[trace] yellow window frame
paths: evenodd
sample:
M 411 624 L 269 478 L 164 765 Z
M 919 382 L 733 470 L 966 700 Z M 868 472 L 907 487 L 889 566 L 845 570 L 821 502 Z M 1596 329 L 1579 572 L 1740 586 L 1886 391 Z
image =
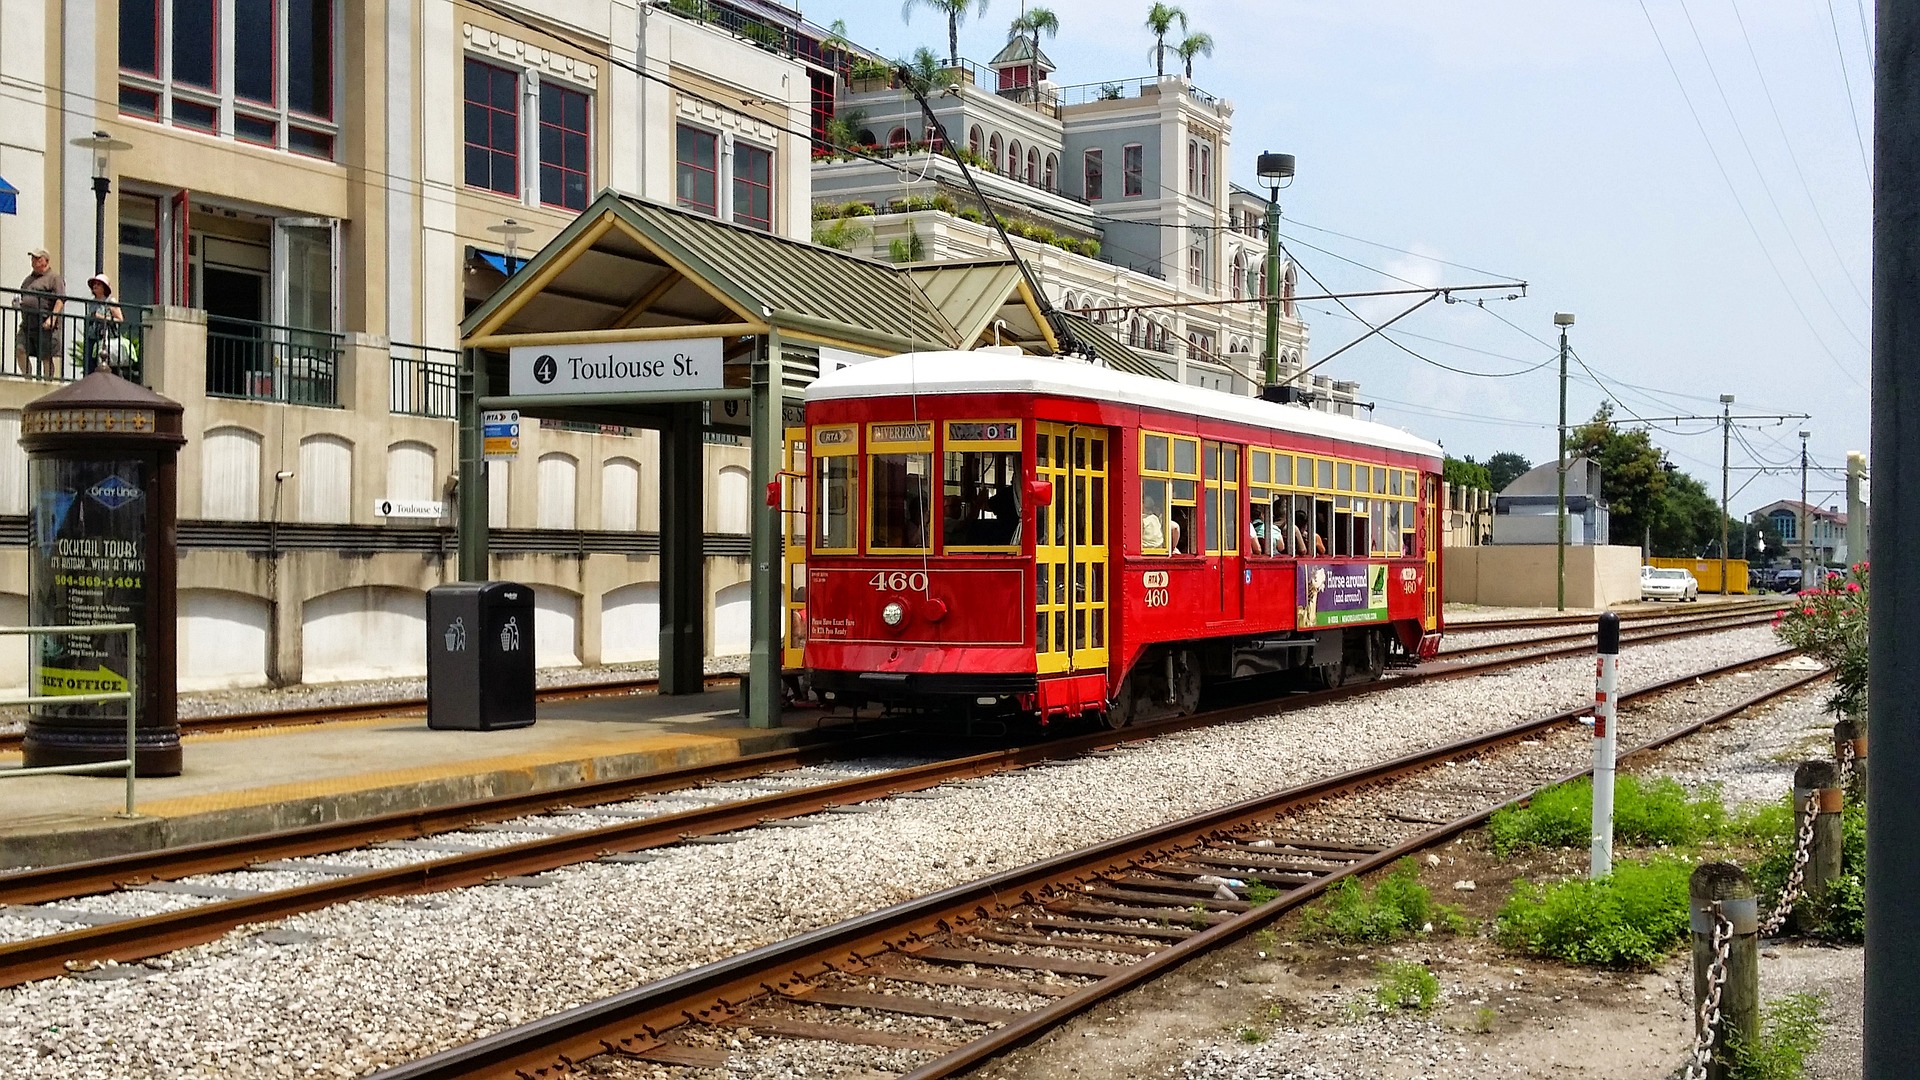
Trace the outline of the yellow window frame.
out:
M 1026 454 L 1027 450 L 1024 440 L 1025 427 L 1018 419 L 971 419 L 942 421 L 940 449 L 937 459 L 940 494 L 937 508 L 944 519 L 945 473 L 945 454 L 950 453 L 982 452 Z M 946 541 L 943 522 L 942 551 L 959 553 L 1003 553 L 1019 551 L 1019 542 L 1001 545 L 954 544 Z M 1001 433 L 994 438 L 974 437 L 956 437 L 956 430 L 964 425 L 1001 428 Z M 1023 461 L 1015 484 L 1023 483 L 1026 465 Z M 962 435 L 974 435 L 972 431 Z
M 1170 542 L 1175 508 L 1185 506 L 1191 511 L 1190 520 L 1199 521 L 1199 494 L 1201 490 L 1201 440 L 1196 437 L 1183 436 L 1165 432 L 1142 430 L 1139 447 L 1140 476 L 1143 484 L 1152 480 L 1164 481 L 1167 495 L 1162 535 L 1169 540 L 1168 544 L 1152 549 L 1142 548 L 1142 554 L 1172 555 Z M 1165 439 L 1167 446 L 1165 469 L 1150 469 L 1147 464 L 1147 443 L 1152 438 Z M 1183 443 L 1192 450 L 1193 467 L 1189 472 L 1177 467 L 1179 448 Z M 1193 484 L 1193 494 L 1185 498 L 1177 497 L 1175 485 L 1181 482 Z M 1189 547 L 1191 538 L 1183 535 Z
M 861 472 L 859 465 L 859 429 L 857 424 L 816 425 L 809 431 L 807 443 L 813 465 L 808 483 L 825 482 L 830 472 L 823 462 L 828 459 L 854 458 L 849 494 L 850 498 L 860 490 Z M 858 507 L 848 507 L 851 520 L 847 533 L 852 544 L 842 547 L 828 547 L 820 544 L 819 520 L 809 515 L 807 530 L 809 550 L 822 554 L 852 554 L 858 551 L 861 516 Z M 824 515 L 830 508 L 823 492 L 809 491 L 808 507 Z
M 866 427 L 866 467 L 862 485 L 866 549 L 869 554 L 919 555 L 932 553 L 932 503 L 939 474 L 934 471 L 935 455 L 934 425 L 932 421 L 870 422 Z M 874 459 L 880 456 L 907 455 L 926 454 L 928 459 L 927 489 L 923 511 L 927 516 L 922 530 L 925 543 L 922 547 L 880 547 L 873 544 L 873 483 L 877 470 L 871 466 Z
M 1202 496 L 1214 506 L 1217 529 L 1207 529 L 1207 555 L 1231 555 L 1240 552 L 1240 533 L 1245 527 L 1246 517 L 1239 507 L 1240 475 L 1240 459 L 1247 450 L 1240 443 L 1206 440 L 1200 446 L 1203 478 Z M 1213 477 L 1205 477 L 1209 454 L 1217 455 Z M 1204 529 L 1206 521 L 1203 507 L 1199 516 Z M 1227 468 L 1229 455 L 1233 458 L 1231 469 Z M 1233 516 L 1228 520 L 1230 508 Z

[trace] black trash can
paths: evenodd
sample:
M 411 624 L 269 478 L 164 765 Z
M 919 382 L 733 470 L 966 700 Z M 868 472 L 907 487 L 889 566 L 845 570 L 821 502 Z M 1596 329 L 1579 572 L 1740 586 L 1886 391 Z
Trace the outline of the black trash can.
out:
M 512 581 L 450 583 L 430 589 L 427 598 L 428 654 L 428 727 L 445 730 L 493 730 L 531 725 L 535 721 L 534 594 L 532 587 Z

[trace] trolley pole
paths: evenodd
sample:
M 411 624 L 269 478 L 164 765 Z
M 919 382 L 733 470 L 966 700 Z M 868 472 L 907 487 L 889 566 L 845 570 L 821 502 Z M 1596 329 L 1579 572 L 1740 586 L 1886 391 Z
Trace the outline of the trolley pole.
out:
M 1871 771 L 1867 834 L 1868 850 L 1864 1031 L 1864 1080 L 1889 1080 L 1911 1076 L 1920 1048 L 1920 924 L 1920 808 L 1920 650 L 1920 637 L 1907 625 L 1920 602 L 1920 561 L 1888 557 L 1875 566 L 1874 600 L 1869 609 Z M 1883 0 L 1877 4 L 1873 193 L 1873 300 L 1871 460 L 1883 476 L 1920 475 L 1920 65 L 1920 5 Z M 1869 545 L 1879 536 L 1883 550 L 1897 552 L 1920 540 L 1920 485 L 1887 483 L 1874 490 Z
M 1615 612 L 1605 612 L 1598 619 L 1597 686 L 1593 719 L 1592 820 L 1590 862 L 1590 877 L 1595 880 L 1608 876 L 1611 871 L 1617 732 L 1617 667 L 1620 644 L 1620 618 Z
M 1556 513 L 1557 533 L 1556 567 L 1557 571 L 1556 607 L 1558 611 L 1565 611 L 1567 524 L 1566 489 L 1567 457 L 1567 365 L 1569 352 L 1567 328 L 1576 322 L 1573 313 L 1555 313 L 1554 322 L 1560 328 L 1559 353 L 1559 391 L 1557 489 Z

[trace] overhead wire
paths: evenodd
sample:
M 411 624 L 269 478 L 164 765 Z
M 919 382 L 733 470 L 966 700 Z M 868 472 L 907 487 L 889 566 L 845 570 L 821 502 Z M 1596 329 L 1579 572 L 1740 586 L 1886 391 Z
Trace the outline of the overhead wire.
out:
M 1644 0 L 1637 0 L 1667 66 L 1725 184 L 1770 269 L 1809 332 L 1834 366 L 1860 389 L 1866 389 L 1857 376 L 1841 361 L 1815 327 L 1779 267 L 1733 182 L 1684 83 Z
M 1841 79 L 1852 121 L 1852 131 L 1855 137 L 1865 175 L 1871 184 L 1873 174 L 1870 157 L 1867 152 L 1851 84 L 1851 79 L 1846 63 L 1836 16 L 1833 6 L 1833 0 L 1827 0 L 1826 5 L 1841 75 Z M 1872 62 L 1872 52 L 1869 48 L 1869 63 Z

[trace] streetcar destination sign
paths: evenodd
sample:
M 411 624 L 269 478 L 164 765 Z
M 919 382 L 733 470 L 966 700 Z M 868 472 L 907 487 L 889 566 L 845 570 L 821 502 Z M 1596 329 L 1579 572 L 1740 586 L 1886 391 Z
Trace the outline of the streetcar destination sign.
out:
M 723 385 L 723 342 L 718 337 L 653 341 L 614 342 L 591 346 L 515 346 L 510 351 L 510 394 L 516 397 L 583 394 L 621 394 L 720 389 Z

